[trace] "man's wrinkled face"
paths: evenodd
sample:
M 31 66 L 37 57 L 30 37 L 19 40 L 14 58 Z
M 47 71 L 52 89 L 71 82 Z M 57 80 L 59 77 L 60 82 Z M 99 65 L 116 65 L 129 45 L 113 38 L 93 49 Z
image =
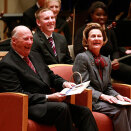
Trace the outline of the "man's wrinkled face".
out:
M 17 52 L 21 55 L 24 56 L 28 56 L 30 52 L 33 42 L 33 37 L 31 32 L 28 28 L 27 30 L 25 29 L 23 30 L 21 30 L 21 31 L 17 33 L 17 35 L 12 37 L 12 45 L 16 52 Z

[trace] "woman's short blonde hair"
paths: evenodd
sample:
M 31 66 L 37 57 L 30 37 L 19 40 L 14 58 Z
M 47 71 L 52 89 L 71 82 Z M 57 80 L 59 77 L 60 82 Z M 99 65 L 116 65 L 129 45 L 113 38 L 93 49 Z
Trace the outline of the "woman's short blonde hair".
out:
M 107 41 L 107 38 L 105 30 L 102 28 L 100 24 L 96 23 L 88 23 L 83 32 L 83 38 L 82 43 L 84 47 L 88 47 L 87 39 L 88 39 L 89 32 L 93 29 L 99 29 L 102 33 L 103 37 L 103 41 L 105 45 Z
M 48 2 L 55 1 L 59 2 L 60 8 L 61 6 L 61 0 L 45 0 L 44 5 L 45 8 L 48 8 Z

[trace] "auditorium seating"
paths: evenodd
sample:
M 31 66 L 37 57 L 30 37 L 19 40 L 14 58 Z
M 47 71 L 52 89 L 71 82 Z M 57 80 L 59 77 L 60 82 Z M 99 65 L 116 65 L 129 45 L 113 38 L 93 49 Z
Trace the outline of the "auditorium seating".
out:
M 106 115 L 98 112 L 94 112 L 94 111 L 92 112 L 96 121 L 99 131 L 113 131 L 113 127 L 112 120 Z M 69 81 L 70 81 L 70 78 L 72 74 L 72 65 L 62 64 L 55 64 L 53 65 L 49 65 L 50 69 L 54 71 L 54 73 L 59 75 L 65 79 Z M 86 106 L 91 110 L 92 110 L 92 94 L 90 90 L 90 92 L 88 91 L 89 92 L 84 94 L 84 93 L 76 95 L 75 96 L 75 104 Z M 131 85 L 124 84 L 118 83 L 112 83 L 113 88 L 121 94 L 130 98 L 131 98 Z M 73 80 L 72 81 L 73 83 Z
M 32 120 L 28 119 L 28 96 L 24 94 L 18 93 L 12 93 L 6 92 L 8 93 L 0 93 L 0 130 L 3 131 L 56 131 L 56 127 L 52 126 L 41 125 L 36 122 Z M 70 98 L 72 104 L 75 104 L 87 106 L 92 110 L 92 91 L 90 90 L 86 90 L 83 94 L 75 95 L 74 95 Z M 93 112 L 93 114 L 97 123 L 99 130 L 100 131 L 113 131 L 113 127 L 111 119 L 107 116 L 101 113 L 95 112 Z M 65 79 L 71 81 L 74 79 L 70 80 L 70 76 L 72 75 L 72 65 L 61 64 L 59 65 L 51 65 L 49 66 L 51 70 L 53 70 L 55 74 L 57 74 L 61 76 Z M 131 92 L 131 86 L 123 84 L 124 85 L 120 85 L 116 83 L 114 83 L 113 86 L 114 87 L 123 93 L 123 95 L 127 96 L 131 98 L 130 94 Z M 120 88 L 120 89 L 117 88 L 121 87 Z

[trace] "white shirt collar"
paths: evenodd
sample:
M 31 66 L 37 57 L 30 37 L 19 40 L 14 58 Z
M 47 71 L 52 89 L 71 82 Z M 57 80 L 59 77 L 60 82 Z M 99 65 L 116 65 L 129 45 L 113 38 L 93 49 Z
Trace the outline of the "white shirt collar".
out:
M 49 39 L 47 38 L 52 37 L 53 38 L 52 34 L 49 36 L 43 32 L 46 38 Z
M 20 55 L 16 50 L 14 50 L 23 60 L 24 56 Z

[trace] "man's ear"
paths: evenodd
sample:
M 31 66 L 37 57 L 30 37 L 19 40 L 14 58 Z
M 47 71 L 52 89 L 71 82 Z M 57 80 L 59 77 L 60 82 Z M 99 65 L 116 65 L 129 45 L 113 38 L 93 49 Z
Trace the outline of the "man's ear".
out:
M 16 44 L 16 40 L 13 36 L 11 40 L 13 46 L 17 45 Z
M 40 20 L 38 19 L 36 19 L 36 22 L 39 27 L 40 27 Z

